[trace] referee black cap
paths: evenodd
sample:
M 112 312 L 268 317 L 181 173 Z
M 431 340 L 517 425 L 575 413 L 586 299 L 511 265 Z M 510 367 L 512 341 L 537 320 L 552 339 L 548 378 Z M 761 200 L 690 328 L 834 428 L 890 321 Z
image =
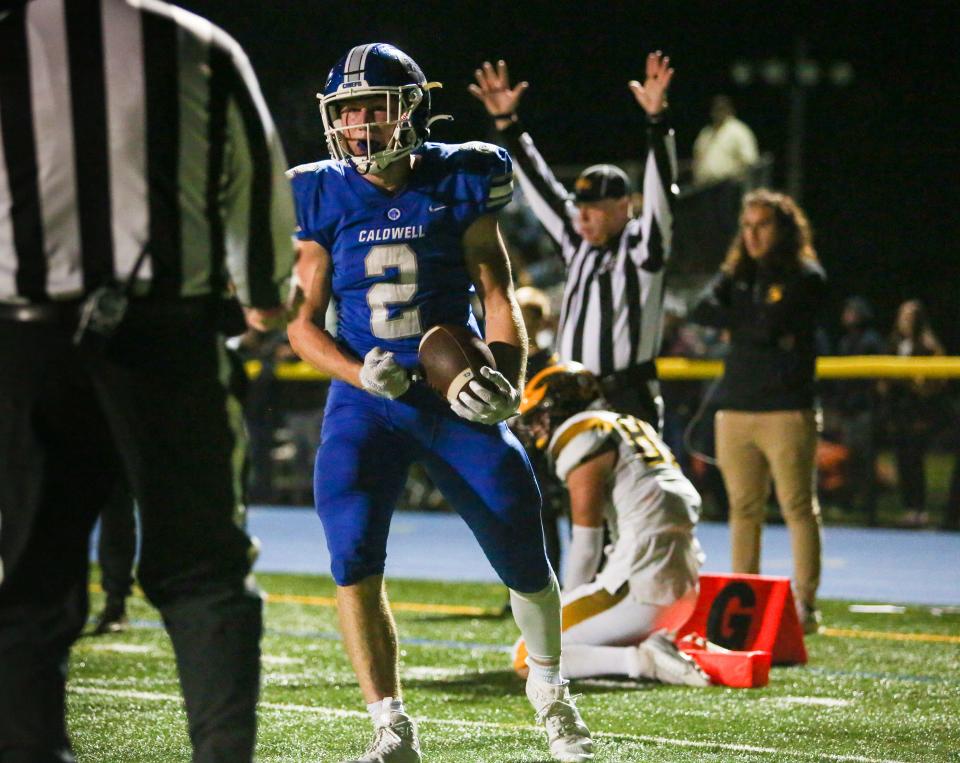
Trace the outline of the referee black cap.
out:
M 618 199 L 629 195 L 632 191 L 631 183 L 625 172 L 618 167 L 608 164 L 597 164 L 586 168 L 578 177 L 575 183 L 574 202 L 592 202 L 604 199 Z

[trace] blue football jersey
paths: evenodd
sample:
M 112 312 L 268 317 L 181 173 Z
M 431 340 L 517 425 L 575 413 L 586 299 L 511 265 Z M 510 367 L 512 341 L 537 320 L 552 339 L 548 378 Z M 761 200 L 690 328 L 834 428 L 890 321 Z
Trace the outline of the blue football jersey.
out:
M 366 180 L 348 163 L 329 160 L 298 166 L 288 173 L 293 186 L 298 220 L 298 238 L 318 242 L 332 255 L 332 293 L 338 313 L 338 340 L 361 358 L 374 346 L 395 352 L 400 365 L 415 366 L 420 337 L 435 324 L 448 323 L 477 326 L 469 303 L 473 287 L 466 268 L 462 243 L 463 232 L 480 216 L 503 208 L 512 198 L 512 164 L 506 150 L 488 143 L 474 142 L 462 144 L 425 143 L 417 153 L 420 158 L 406 185 L 398 192 L 389 194 Z

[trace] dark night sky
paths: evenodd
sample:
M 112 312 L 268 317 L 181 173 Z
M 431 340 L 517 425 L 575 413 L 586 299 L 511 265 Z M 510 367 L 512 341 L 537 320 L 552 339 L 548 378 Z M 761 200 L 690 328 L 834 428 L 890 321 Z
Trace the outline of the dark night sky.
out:
M 189 0 L 181 4 L 214 20 L 241 41 L 254 63 L 293 164 L 326 156 L 314 97 L 331 65 L 352 45 L 373 41 L 393 42 L 414 57 L 430 78 L 445 83 L 434 108 L 455 115 L 456 122 L 435 131 L 436 139 L 454 141 L 483 138 L 488 127 L 480 106 L 465 92 L 475 66 L 485 59 L 506 58 L 516 79 L 527 79 L 532 85 L 523 103 L 523 117 L 544 156 L 554 164 L 627 160 L 642 148 L 642 122 L 626 88 L 627 79 L 642 78 L 642 62 L 649 49 L 663 49 L 677 68 L 671 99 L 681 158 L 688 155 L 714 92 L 732 93 L 740 115 L 756 132 L 762 148 L 776 156 L 775 185 L 784 184 L 788 91 L 766 85 L 734 86 L 729 71 L 734 60 L 791 59 L 799 35 L 805 38 L 810 58 L 826 63 L 848 60 L 856 71 L 853 85 L 842 89 L 826 83 L 808 91 L 803 201 L 816 231 L 816 245 L 831 279 L 836 304 L 852 292 L 866 295 L 878 306 L 881 328 L 886 331 L 897 303 L 913 296 L 928 302 L 938 331 L 952 352 L 960 353 L 960 255 L 957 205 L 958 129 L 953 110 L 960 105 L 956 40 L 960 17 L 953 2 L 601 2 L 442 2 L 254 2 L 250 0 Z

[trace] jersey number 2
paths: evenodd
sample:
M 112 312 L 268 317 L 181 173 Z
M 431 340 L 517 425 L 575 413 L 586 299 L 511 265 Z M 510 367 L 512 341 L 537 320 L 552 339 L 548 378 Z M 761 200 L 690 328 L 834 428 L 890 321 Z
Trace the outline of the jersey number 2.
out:
M 398 273 L 397 282 L 382 282 L 374 285 L 367 291 L 367 300 L 370 310 L 370 323 L 373 336 L 384 339 L 397 339 L 422 334 L 419 306 L 400 309 L 391 319 L 388 306 L 398 306 L 411 302 L 418 290 L 417 279 L 418 272 L 416 254 L 407 244 L 376 245 L 371 248 L 365 258 L 365 272 L 367 277 L 383 275 L 388 268 L 396 268 Z

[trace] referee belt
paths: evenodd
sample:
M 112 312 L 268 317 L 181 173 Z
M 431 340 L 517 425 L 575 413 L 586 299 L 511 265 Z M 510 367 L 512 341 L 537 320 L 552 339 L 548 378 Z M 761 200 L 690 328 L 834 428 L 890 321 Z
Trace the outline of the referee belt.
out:
M 222 311 L 226 312 L 226 305 L 221 304 L 220 298 L 208 296 L 199 296 L 164 300 L 137 298 L 130 298 L 128 309 L 130 313 L 160 319 L 219 317 Z M 71 299 L 32 303 L 0 303 L 0 321 L 6 321 L 26 323 L 53 323 L 68 322 L 76 319 L 85 298 L 71 298 Z
M 56 323 L 77 315 L 82 300 L 81 298 L 58 301 L 39 303 L 0 303 L 0 320 L 16 322 L 39 323 Z
M 656 364 L 652 359 L 631 367 L 617 371 L 599 378 L 599 382 L 603 392 L 608 395 L 613 394 L 629 389 L 637 388 L 658 378 Z

